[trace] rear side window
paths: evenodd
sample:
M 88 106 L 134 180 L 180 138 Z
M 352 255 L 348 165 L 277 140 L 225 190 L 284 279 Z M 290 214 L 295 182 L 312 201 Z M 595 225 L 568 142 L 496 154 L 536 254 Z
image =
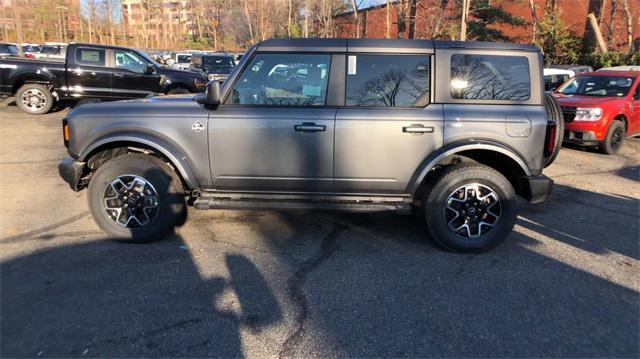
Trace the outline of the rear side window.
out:
M 78 64 L 92 66 L 105 66 L 105 51 L 100 49 L 76 48 L 76 63 Z
M 429 101 L 429 57 L 425 55 L 349 55 L 346 85 L 346 106 L 383 107 L 425 107 Z
M 530 81 L 528 61 L 526 57 L 512 56 L 457 54 L 451 56 L 451 73 L 450 94 L 453 99 L 486 100 L 528 100 L 530 96 Z

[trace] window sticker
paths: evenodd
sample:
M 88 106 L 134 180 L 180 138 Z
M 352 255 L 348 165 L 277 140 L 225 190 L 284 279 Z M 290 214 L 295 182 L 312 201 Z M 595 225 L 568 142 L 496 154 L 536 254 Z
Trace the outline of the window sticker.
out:
M 357 72 L 357 57 L 355 56 L 348 56 L 348 75 L 355 75 Z
M 97 51 L 92 51 L 82 50 L 81 53 L 81 59 L 82 61 L 91 62 L 98 62 L 100 61 L 99 56 L 99 52 Z

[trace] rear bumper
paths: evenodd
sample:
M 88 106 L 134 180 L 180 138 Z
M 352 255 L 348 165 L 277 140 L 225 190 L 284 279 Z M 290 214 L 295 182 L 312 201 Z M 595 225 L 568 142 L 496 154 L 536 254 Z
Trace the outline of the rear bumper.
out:
M 524 180 L 528 183 L 529 193 L 527 200 L 531 203 L 540 203 L 546 201 L 550 195 L 552 191 L 554 183 L 552 179 L 548 177 L 543 175 L 527 177 Z
M 77 192 L 78 191 L 85 187 L 81 182 L 81 178 L 83 170 L 84 170 L 85 162 L 76 161 L 72 158 L 66 158 L 59 163 L 58 168 L 59 174 L 65 182 L 67 182 L 72 190 Z

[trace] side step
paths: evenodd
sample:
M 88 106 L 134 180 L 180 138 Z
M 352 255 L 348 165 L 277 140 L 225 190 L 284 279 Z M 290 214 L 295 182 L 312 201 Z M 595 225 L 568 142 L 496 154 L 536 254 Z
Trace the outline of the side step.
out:
M 398 202 L 394 203 L 356 202 L 307 201 L 285 200 L 250 200 L 199 198 L 194 201 L 194 208 L 201 210 L 212 209 L 256 210 L 333 210 L 351 212 L 374 212 L 391 211 L 403 214 L 410 214 L 412 209 L 411 204 Z

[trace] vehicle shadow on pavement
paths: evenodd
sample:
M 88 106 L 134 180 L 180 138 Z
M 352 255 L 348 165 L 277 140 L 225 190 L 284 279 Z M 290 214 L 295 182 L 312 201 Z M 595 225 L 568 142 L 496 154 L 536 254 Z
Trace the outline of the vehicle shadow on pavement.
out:
M 580 249 L 599 254 L 603 254 L 612 251 L 636 260 L 640 260 L 640 249 L 638 242 L 640 207 L 640 199 L 617 195 L 607 195 L 556 184 L 550 200 L 542 204 L 525 206 L 517 223 L 518 225 Z

